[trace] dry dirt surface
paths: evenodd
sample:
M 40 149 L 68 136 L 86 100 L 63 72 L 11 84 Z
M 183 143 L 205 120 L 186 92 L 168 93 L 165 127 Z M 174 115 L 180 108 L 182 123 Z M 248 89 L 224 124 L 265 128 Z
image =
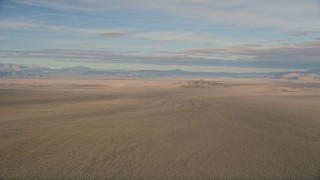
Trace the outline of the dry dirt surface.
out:
M 308 83 L 285 81 L 244 79 L 180 80 L 19 80 L 1 79 L 0 84 L 0 178 L 85 178 L 172 179 L 225 179 L 318 179 L 320 175 L 320 85 L 316 83 Z M 192 87 L 204 84 L 205 88 L 180 88 L 186 82 Z
M 222 85 L 222 83 L 217 81 L 198 80 L 186 80 L 188 81 L 183 81 L 178 83 L 177 85 L 183 88 L 209 88 L 214 87 L 220 85 Z

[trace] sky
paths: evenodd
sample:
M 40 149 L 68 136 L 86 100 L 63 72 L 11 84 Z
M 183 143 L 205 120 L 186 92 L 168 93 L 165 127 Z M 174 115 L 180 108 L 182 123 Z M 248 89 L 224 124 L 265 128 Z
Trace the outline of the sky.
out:
M 85 66 L 98 69 L 159 69 L 163 70 L 172 69 L 207 72 L 275 72 L 293 70 L 304 70 L 320 67 L 320 0 L 208 0 L 53 0 L 0 0 L 0 63 L 30 64 L 56 68 L 75 66 Z

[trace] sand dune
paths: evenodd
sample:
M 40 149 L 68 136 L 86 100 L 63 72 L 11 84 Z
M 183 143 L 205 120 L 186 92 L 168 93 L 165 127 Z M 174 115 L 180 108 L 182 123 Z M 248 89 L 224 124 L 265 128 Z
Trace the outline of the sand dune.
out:
M 288 82 L 279 82 L 255 80 L 214 79 L 206 81 L 170 80 L 19 80 L 0 80 L 0 177 L 7 178 L 176 178 L 225 178 L 238 179 L 242 178 L 262 179 L 314 179 L 320 177 L 320 85 Z M 189 87 L 215 87 L 213 88 L 180 88 L 177 84 Z

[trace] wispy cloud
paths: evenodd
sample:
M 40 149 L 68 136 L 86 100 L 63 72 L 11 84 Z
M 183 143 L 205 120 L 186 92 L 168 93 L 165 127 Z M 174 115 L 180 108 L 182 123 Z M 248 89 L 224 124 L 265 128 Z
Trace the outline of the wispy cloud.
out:
M 18 1 L 20 3 L 30 5 L 69 11 L 87 11 L 95 13 L 101 13 L 113 10 L 138 9 L 154 10 L 161 13 L 175 15 L 189 19 L 196 19 L 212 23 L 221 24 L 221 23 L 239 26 L 272 26 L 288 28 L 296 28 L 301 29 L 301 27 L 309 29 L 319 29 L 320 25 L 319 19 L 319 2 L 314 0 L 308 0 L 304 1 L 298 0 L 287 0 L 279 1 L 275 0 L 263 1 L 250 0 L 236 1 L 204 0 L 189 0 L 185 1 L 177 0 L 164 0 L 160 1 L 156 0 L 134 0 L 112 1 L 99 0 L 89 1 L 78 0 L 72 1 L 60 0 L 54 1 L 30 0 Z
M 291 36 L 303 36 L 311 34 L 308 32 L 298 31 L 300 32 L 292 32 L 287 35 Z
M 85 5 L 84 2 L 86 2 L 81 0 L 77 0 L 77 2 L 71 3 L 73 2 L 62 0 L 50 1 L 34 0 L 22 0 L 17 2 L 17 3 L 27 5 L 35 6 L 39 7 L 43 7 L 51 9 L 64 10 L 85 11 L 89 11 L 89 10 L 88 6 L 83 6 Z
M 0 26 L 2 41 L 0 48 L 7 49 L 17 49 L 21 51 L 0 51 L 0 58 L 14 58 L 53 59 L 59 61 L 86 61 L 91 63 L 100 62 L 134 63 L 174 65 L 233 66 L 288 67 L 305 67 L 309 68 L 320 65 L 319 58 L 320 46 L 318 37 L 320 33 L 320 2 L 316 0 L 273 0 L 265 1 L 249 0 L 237 1 L 205 0 L 117 0 L 76 0 L 72 1 L 66 0 L 45 1 L 41 0 L 18 0 L 3 5 L 21 8 L 21 10 L 5 11 L 5 16 L 0 18 Z M 41 47 L 46 49 L 30 51 L 27 49 L 37 49 Z M 110 50 L 101 50 L 105 48 Z
M 288 35 L 291 36 L 302 36 L 311 35 L 315 35 L 320 34 L 320 31 L 295 31 L 293 32 L 289 32 Z
M 244 61 L 250 61 L 252 65 L 262 66 L 279 67 L 308 67 L 310 68 L 315 65 L 320 66 L 320 41 L 306 41 L 308 42 L 289 43 L 283 44 L 276 46 L 252 46 L 250 45 L 232 46 L 224 48 L 200 49 L 189 49 L 183 50 L 179 52 L 169 52 L 170 56 L 175 54 L 181 57 L 200 57 L 210 59 L 222 59 L 230 61 L 235 60 L 239 62 Z
M 19 7 L 11 5 L 4 5 L 0 4 L 0 9 L 3 8 L 16 9 L 21 9 L 21 7 Z M 1 2 L 0 1 L 0 3 L 1 3 Z
M 48 24 L 31 20 L 0 20 L 0 29 L 24 30 L 34 30 L 61 32 L 68 32 L 72 33 L 89 34 L 96 35 L 100 37 L 110 37 L 121 36 L 126 35 L 128 30 L 122 29 L 100 29 L 76 27 L 68 26 L 56 25 Z
M 53 25 L 41 22 L 34 21 L 30 20 L 0 20 L 0 29 L 23 30 L 21 29 L 39 31 L 43 32 L 46 31 L 65 33 L 72 33 L 92 35 L 97 37 L 104 38 L 127 37 L 142 39 L 153 40 L 157 41 L 178 42 L 187 42 L 196 44 L 207 45 L 231 45 L 240 44 L 237 41 L 224 38 L 220 38 L 216 37 L 209 33 L 196 33 L 184 31 L 140 31 L 137 29 L 130 28 L 122 29 L 99 29 L 76 27 L 69 26 Z
M 208 45 L 216 43 L 210 35 L 205 33 L 197 34 L 189 32 L 173 31 L 154 31 L 152 32 L 139 32 L 132 34 L 132 37 L 147 39 L 150 39 L 160 41 L 177 41 L 197 43 L 208 44 Z
M 23 21 L 13 20 L 0 20 L 0 25 L 1 29 L 27 29 L 39 27 L 39 24 L 33 21 L 27 20 Z
M 118 53 L 107 50 L 95 50 L 73 49 L 49 49 L 29 51 L 0 51 L 0 58 L 40 58 L 53 59 L 61 61 L 77 61 L 98 62 L 129 63 L 133 64 L 137 63 L 150 64 L 201 65 L 214 66 L 254 67 L 288 68 L 312 68 L 316 66 L 320 66 L 320 41 L 307 41 L 305 42 L 283 44 L 278 46 L 258 46 L 251 44 L 245 44 L 237 46 L 232 46 L 224 48 L 192 49 L 187 49 L 171 52 L 159 52 L 153 55 L 135 55 L 131 53 L 122 52 Z
M 105 32 L 107 33 L 102 33 L 96 35 L 99 37 L 120 37 L 130 35 L 128 33 L 114 32 Z

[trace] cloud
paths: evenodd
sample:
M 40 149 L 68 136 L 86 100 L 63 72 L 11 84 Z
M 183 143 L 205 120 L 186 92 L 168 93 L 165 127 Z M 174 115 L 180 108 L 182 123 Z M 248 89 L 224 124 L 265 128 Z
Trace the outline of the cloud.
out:
M 320 41 L 308 41 L 306 42 L 288 43 L 275 46 L 266 46 L 254 47 L 245 45 L 237 46 L 233 46 L 224 48 L 204 49 L 189 49 L 183 50 L 179 52 L 175 52 L 176 55 L 182 57 L 200 57 L 210 59 L 222 59 L 235 62 L 240 66 L 243 61 L 243 65 L 248 65 L 248 64 L 260 67 L 278 67 L 303 68 L 301 67 L 310 68 L 320 66 Z
M 112 11 L 138 10 L 150 10 L 169 15 L 178 16 L 187 19 L 205 21 L 209 23 L 233 25 L 238 26 L 256 26 L 279 27 L 291 29 L 319 29 L 320 25 L 319 18 L 319 1 L 311 0 L 284 0 L 280 1 L 276 0 L 262 1 L 253 0 L 233 1 L 207 0 L 187 0 L 183 1 L 179 0 L 124 0 L 120 1 L 106 0 L 95 0 L 91 1 L 77 0 L 72 1 L 62 0 L 51 1 L 35 0 L 26 0 L 22 1 L 18 1 L 18 3 L 26 5 L 39 6 L 54 9 L 68 11 L 86 11 L 92 13 L 102 13 Z
M 209 38 L 209 34 L 204 33 L 200 34 L 198 32 L 198 34 L 190 32 L 172 31 L 154 31 L 150 32 L 139 32 L 132 34 L 132 37 L 140 38 L 144 39 L 148 39 L 160 41 L 177 41 L 199 43 L 206 43 L 211 44 L 213 43 L 212 38 Z
M 143 39 L 158 41 L 183 42 L 187 42 L 195 44 L 206 45 L 232 45 L 239 44 L 239 42 L 225 38 L 220 38 L 209 33 L 196 33 L 184 31 L 139 31 L 138 29 L 128 28 L 120 28 L 100 29 L 65 26 L 54 25 L 46 23 L 28 20 L 0 20 L 0 29 L 21 30 L 29 30 L 40 31 L 42 32 L 47 31 L 61 33 L 72 33 L 89 35 L 93 35 L 97 37 L 110 38 L 121 37 L 125 37 Z
M 39 7 L 43 7 L 52 9 L 63 10 L 82 11 L 89 11 L 88 6 L 85 6 L 84 1 L 80 0 L 73 1 L 76 3 L 69 2 L 71 1 L 60 0 L 52 1 L 34 0 L 22 0 L 17 2 L 17 3 L 21 4 L 34 6 Z
M 292 32 L 287 35 L 292 36 L 303 36 L 308 35 L 311 33 L 309 32 L 305 32 L 301 31 L 299 32 Z
M 295 31 L 293 32 L 289 32 L 288 35 L 291 36 L 300 36 L 311 35 L 315 35 L 320 34 L 320 32 L 318 31 Z
M 14 20 L 0 20 L 0 25 L 1 29 L 28 29 L 35 28 L 39 27 L 39 24 L 33 21 L 27 20 L 22 21 Z
M 320 67 L 320 41 L 311 41 L 291 43 L 287 43 L 276 46 L 255 46 L 252 44 L 246 44 L 234 46 L 230 46 L 223 48 L 184 49 L 179 51 L 163 52 L 157 52 L 147 55 L 136 55 L 135 53 L 127 52 L 115 52 L 107 50 L 95 50 L 73 49 L 48 49 L 29 51 L 0 51 L 0 58 L 19 58 L 23 59 L 34 58 L 32 59 L 39 58 L 52 59 L 60 61 L 76 61 L 96 63 L 97 62 L 101 63 L 105 62 L 110 63 L 125 63 L 134 64 L 138 63 L 142 64 L 167 65 L 214 66 L 237 67 L 248 67 L 271 68 L 303 68 L 310 69 L 316 67 Z
M 99 37 L 121 37 L 129 35 L 130 34 L 118 32 L 105 32 L 107 33 L 101 33 L 96 35 Z
M 0 1 L 0 10 L 2 8 L 15 9 L 23 9 L 21 8 L 16 6 L 8 5 L 2 5 Z
M 102 29 L 88 28 L 76 27 L 68 26 L 54 25 L 35 21 L 31 20 L 0 20 L 0 29 L 24 30 L 33 30 L 37 31 L 41 30 L 42 31 L 47 30 L 45 31 L 62 32 L 66 32 L 84 34 L 90 34 L 95 35 L 101 37 L 117 37 L 124 36 L 128 34 L 129 28 L 125 29 Z
M 85 43 L 81 43 L 80 45 L 87 46 L 96 46 L 98 44 L 94 43 L 86 42 Z

